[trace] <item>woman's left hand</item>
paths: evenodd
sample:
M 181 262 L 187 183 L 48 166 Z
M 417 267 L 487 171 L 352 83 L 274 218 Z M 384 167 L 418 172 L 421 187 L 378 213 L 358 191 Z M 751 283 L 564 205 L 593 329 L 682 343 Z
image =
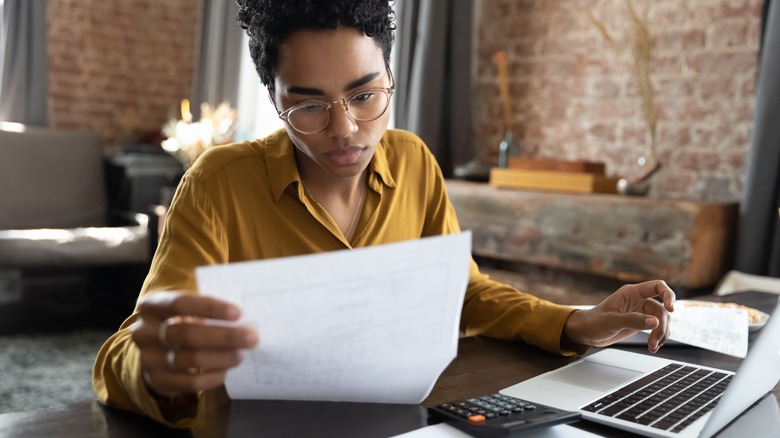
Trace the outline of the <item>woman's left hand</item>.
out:
M 626 338 L 641 330 L 652 330 L 648 339 L 648 350 L 654 354 L 668 340 L 670 332 L 670 314 L 674 309 L 675 294 L 663 280 L 654 280 L 637 284 L 625 285 L 591 309 L 574 311 L 568 318 L 564 327 L 564 341 L 600 347 L 607 346 Z M 661 297 L 662 303 L 654 298 Z

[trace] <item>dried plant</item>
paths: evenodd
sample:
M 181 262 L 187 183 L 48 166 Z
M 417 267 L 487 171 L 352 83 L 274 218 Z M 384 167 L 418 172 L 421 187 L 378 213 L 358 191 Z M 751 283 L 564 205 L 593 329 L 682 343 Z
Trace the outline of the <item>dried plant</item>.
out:
M 642 101 L 642 112 L 648 135 L 645 153 L 644 157 L 640 158 L 639 163 L 642 167 L 649 165 L 651 169 L 657 166 L 657 162 L 655 158 L 655 136 L 657 115 L 654 100 L 654 90 L 651 78 L 652 70 L 652 53 L 654 45 L 654 41 L 648 30 L 645 22 L 639 15 L 630 0 L 624 0 L 631 20 L 631 25 L 625 36 L 627 45 L 630 50 L 633 63 L 634 76 Z M 612 36 L 603 23 L 588 10 L 588 17 L 609 44 L 620 54 L 625 48 L 620 46 Z
M 505 133 L 512 130 L 512 120 L 508 81 L 507 64 L 507 56 L 505 51 L 499 51 L 493 54 L 492 60 L 496 66 L 498 71 L 498 82 L 502 103 L 503 111 L 504 127 Z

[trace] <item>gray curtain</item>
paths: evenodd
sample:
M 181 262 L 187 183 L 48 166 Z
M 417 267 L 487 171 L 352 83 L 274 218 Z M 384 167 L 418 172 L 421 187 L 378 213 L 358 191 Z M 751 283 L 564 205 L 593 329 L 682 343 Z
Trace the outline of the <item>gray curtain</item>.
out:
M 395 97 L 396 126 L 415 133 L 423 139 L 437 159 L 445 175 L 449 178 L 454 167 L 473 158 L 471 110 L 471 64 L 474 0 L 399 0 L 397 4 L 397 28 L 395 50 L 397 91 Z
M 224 101 L 229 101 L 233 107 L 237 105 L 241 51 L 246 48 L 241 44 L 243 31 L 237 23 L 236 18 L 238 8 L 234 0 L 201 0 L 201 9 L 199 26 L 198 49 L 191 98 L 191 105 L 193 116 L 198 119 L 200 115 L 200 104 L 205 102 L 215 106 Z
M 766 10 L 764 28 L 766 32 L 763 38 L 759 69 L 757 95 L 751 144 L 747 165 L 746 184 L 740 208 L 740 223 L 738 235 L 736 269 L 743 272 L 760 275 L 780 277 L 780 128 L 780 116 L 780 4 L 773 2 Z
M 8 121 L 40 126 L 47 126 L 47 106 L 48 78 L 46 44 L 46 0 L 5 0 L 3 8 L 3 26 L 4 34 L 2 40 L 4 44 L 2 70 L 0 74 L 0 121 Z

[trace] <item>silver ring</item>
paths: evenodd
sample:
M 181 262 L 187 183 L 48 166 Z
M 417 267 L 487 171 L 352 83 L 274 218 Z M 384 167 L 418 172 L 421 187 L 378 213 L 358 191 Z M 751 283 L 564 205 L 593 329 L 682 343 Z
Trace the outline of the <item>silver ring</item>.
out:
M 170 371 L 178 371 L 176 370 L 175 357 L 175 350 L 167 350 L 166 357 L 166 362 L 167 366 Z
M 158 339 L 163 348 L 168 349 L 172 347 L 169 343 L 167 339 L 167 330 L 172 321 L 170 318 L 160 323 L 158 331 Z

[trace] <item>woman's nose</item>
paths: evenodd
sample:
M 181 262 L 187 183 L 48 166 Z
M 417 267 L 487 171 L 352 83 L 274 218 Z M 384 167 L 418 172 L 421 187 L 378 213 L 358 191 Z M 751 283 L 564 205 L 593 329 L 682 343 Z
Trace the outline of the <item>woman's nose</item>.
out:
M 357 123 L 348 111 L 346 102 L 343 99 L 336 102 L 334 102 L 331 108 L 330 120 L 326 130 L 331 137 L 342 138 L 347 137 L 357 132 L 358 128 Z

